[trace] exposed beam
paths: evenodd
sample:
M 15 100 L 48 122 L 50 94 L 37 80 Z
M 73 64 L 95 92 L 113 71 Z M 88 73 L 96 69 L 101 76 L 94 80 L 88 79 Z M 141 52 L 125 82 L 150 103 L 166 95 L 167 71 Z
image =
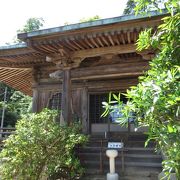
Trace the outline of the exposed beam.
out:
M 90 57 L 101 56 L 107 54 L 118 54 L 131 53 L 136 51 L 136 48 L 134 44 L 128 44 L 126 45 L 122 45 L 110 47 L 105 47 L 90 49 L 86 50 L 82 50 L 76 51 L 72 53 L 72 58 L 77 57 L 84 57 L 82 58 Z
M 108 77 L 132 75 L 132 76 L 137 74 L 138 73 L 142 73 L 143 71 L 148 69 L 148 62 L 137 62 L 135 67 L 133 61 L 132 63 L 116 64 L 109 66 L 111 65 L 106 65 L 94 67 L 81 68 L 72 70 L 72 73 L 71 78 L 74 79 L 91 79 L 104 77 Z
M 130 44 L 131 43 L 131 39 L 130 34 L 132 32 L 128 31 L 127 30 L 127 35 L 128 43 Z
M 144 74 L 143 73 L 142 71 L 137 71 L 139 70 L 132 72 L 127 72 L 117 73 L 119 72 L 112 74 L 107 74 L 97 75 L 99 74 L 95 75 L 96 74 L 88 76 L 75 77 L 73 78 L 72 76 L 72 80 L 89 80 L 102 79 L 115 78 L 119 78 L 132 77 L 136 77 Z
M 143 74 L 143 71 L 145 71 L 149 69 L 148 62 L 146 61 L 142 61 L 144 62 L 140 62 L 132 63 L 134 62 L 129 63 L 117 64 L 111 65 L 107 65 L 92 67 L 83 68 L 73 69 L 71 71 L 71 80 L 81 80 L 96 79 L 109 78 L 120 77 L 118 78 L 125 77 L 135 77 Z M 56 71 L 55 74 L 54 74 L 51 76 L 55 78 L 62 79 L 63 78 L 61 69 L 60 71 Z M 135 64 L 137 65 L 134 65 Z
M 123 44 L 126 44 L 125 39 L 123 33 L 123 32 L 120 33 L 121 41 Z
M 137 84 L 138 82 L 138 76 L 134 76 L 134 77 L 121 78 L 117 78 L 112 80 L 111 78 L 109 79 L 103 79 L 96 81 L 98 80 L 87 80 L 84 84 L 84 81 L 72 81 L 72 85 L 71 86 L 72 90 L 79 89 L 83 89 L 81 88 L 85 86 L 89 89 L 96 89 L 94 90 L 105 88 L 113 88 L 117 87 L 119 90 L 122 87 L 126 89 L 131 86 L 133 86 Z M 61 90 L 62 90 L 62 84 L 61 80 L 59 85 L 59 79 L 56 84 L 55 81 L 52 81 L 51 86 L 46 86 L 51 82 L 49 81 L 40 81 L 38 87 L 36 89 L 42 91 L 40 90 L 50 91 L 53 89 L 58 91 Z
M 76 46 L 73 44 L 67 39 L 65 39 L 65 42 L 72 48 L 76 50 L 78 50 L 77 46 Z
M 73 44 L 79 48 L 77 49 L 85 49 L 85 48 L 74 40 L 72 40 L 72 43 L 75 43 Z
M 116 43 L 119 45 L 120 45 L 119 38 L 117 34 L 114 35 L 115 39 L 114 37 Z
M 1 49 L 0 53 L 0 57 L 8 56 L 13 55 L 14 56 L 15 55 L 19 56 L 18 55 L 26 54 L 30 54 L 36 52 L 34 50 L 27 48 L 20 48 L 18 49 L 7 49 L 2 51 Z
M 93 38 L 92 37 L 90 38 L 91 42 L 95 45 L 95 47 L 99 48 L 99 46 Z
M 84 41 L 90 46 L 88 47 L 94 48 L 94 47 L 89 41 L 89 39 L 85 38 Z
M 104 43 L 108 46 L 110 46 L 108 42 L 104 36 L 102 34 L 101 38 Z
M 96 38 L 98 42 L 101 46 L 101 47 L 105 47 L 104 46 L 102 42 L 99 37 L 96 37 Z
M 110 41 L 112 46 L 115 46 L 114 42 L 111 36 L 112 35 L 107 34 L 107 36 L 109 40 Z
M 79 45 L 80 43 L 82 47 L 83 45 L 83 49 L 88 49 L 90 47 L 81 39 L 79 41 L 78 39 Z

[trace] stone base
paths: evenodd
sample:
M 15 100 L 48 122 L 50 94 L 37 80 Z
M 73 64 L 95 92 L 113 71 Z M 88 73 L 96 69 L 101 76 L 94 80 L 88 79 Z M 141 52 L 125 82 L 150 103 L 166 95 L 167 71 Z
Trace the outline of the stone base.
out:
M 108 173 L 107 176 L 107 180 L 119 180 L 119 177 L 117 173 L 112 173 L 114 174 Z

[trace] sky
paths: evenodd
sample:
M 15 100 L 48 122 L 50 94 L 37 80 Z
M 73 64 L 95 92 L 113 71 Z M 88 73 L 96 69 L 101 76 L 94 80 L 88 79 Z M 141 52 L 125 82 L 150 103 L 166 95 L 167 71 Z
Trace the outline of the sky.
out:
M 0 45 L 4 45 L 6 43 L 11 43 L 13 39 L 16 35 L 16 31 L 22 28 L 26 23 L 27 19 L 34 17 L 38 18 L 42 17 L 45 21 L 43 29 L 47 28 L 56 27 L 64 25 L 64 23 L 68 22 L 68 24 L 74 23 L 78 23 L 80 19 L 91 17 L 98 15 L 102 18 L 107 18 L 114 17 L 122 15 L 122 13 L 126 5 L 127 0 L 0 0 Z

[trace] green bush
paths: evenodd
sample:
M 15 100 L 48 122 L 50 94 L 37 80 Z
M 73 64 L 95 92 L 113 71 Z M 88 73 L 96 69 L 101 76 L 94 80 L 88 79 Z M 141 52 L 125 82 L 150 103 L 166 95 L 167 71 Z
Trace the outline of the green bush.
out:
M 82 144 L 87 141 L 87 137 L 79 133 L 80 128 L 79 124 L 74 124 L 69 127 L 65 125 L 61 126 L 55 122 L 55 117 L 57 116 L 57 112 L 52 110 L 45 109 L 41 113 L 37 114 L 30 114 L 25 116 L 20 120 L 18 122 L 16 126 L 16 130 L 15 134 L 11 135 L 5 142 L 5 146 L 0 155 L 2 162 L 0 169 L 0 174 L 4 180 L 18 179 L 19 180 L 38 180 L 45 176 L 49 177 L 53 177 L 54 175 L 64 177 L 67 179 L 75 179 L 76 175 L 81 175 L 83 171 L 80 165 L 79 161 L 76 157 L 74 151 L 75 145 Z
M 169 14 L 162 19 L 162 24 L 158 26 L 156 30 L 148 29 L 140 33 L 137 43 L 137 50 L 147 52 L 156 52 L 154 57 L 149 64 L 149 70 L 141 78 L 140 76 L 138 85 L 133 87 L 125 94 L 128 100 L 126 106 L 122 106 L 120 96 L 112 95 L 115 100 L 111 99 L 111 94 L 108 103 L 104 102 L 105 111 L 102 115 L 106 115 L 110 112 L 115 111 L 114 104 L 119 108 L 120 113 L 124 115 L 121 119 L 119 119 L 122 124 L 128 123 L 128 117 L 134 115 L 134 117 L 138 126 L 149 125 L 149 133 L 148 131 L 149 138 L 146 144 L 147 144 L 149 140 L 155 140 L 157 143 L 157 148 L 161 150 L 166 158 L 162 164 L 166 176 L 170 177 L 170 174 L 175 172 L 177 179 L 180 179 L 180 80 L 180 31 L 180 7 L 179 0 L 163 0 L 161 5 L 167 8 Z M 159 1 L 149 0 L 134 0 L 136 3 L 136 14 L 155 5 Z

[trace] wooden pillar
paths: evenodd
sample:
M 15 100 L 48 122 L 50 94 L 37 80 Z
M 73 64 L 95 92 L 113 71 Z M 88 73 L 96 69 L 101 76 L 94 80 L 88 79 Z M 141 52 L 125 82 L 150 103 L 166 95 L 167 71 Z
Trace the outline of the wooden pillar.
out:
M 32 88 L 33 92 L 32 107 L 32 111 L 33 113 L 37 113 L 39 110 L 38 101 L 39 103 L 39 92 L 37 87 L 38 87 L 39 72 L 39 69 L 37 67 L 33 67 L 32 72 L 32 77 L 33 81 Z
M 71 95 L 72 97 L 71 92 L 72 94 L 71 89 L 71 84 L 70 69 L 68 68 L 63 70 L 63 74 L 62 91 L 62 106 L 61 104 L 62 110 L 62 117 L 65 123 L 67 123 L 69 125 L 71 123 L 72 119 L 71 102 Z
M 83 133 L 88 134 L 89 132 L 89 128 L 88 113 L 88 91 L 87 87 L 85 87 L 82 89 L 81 102 L 81 106 L 82 122 L 82 129 Z
M 33 94 L 32 107 L 32 111 L 33 113 L 38 112 L 38 96 L 39 94 L 37 89 L 33 89 Z

